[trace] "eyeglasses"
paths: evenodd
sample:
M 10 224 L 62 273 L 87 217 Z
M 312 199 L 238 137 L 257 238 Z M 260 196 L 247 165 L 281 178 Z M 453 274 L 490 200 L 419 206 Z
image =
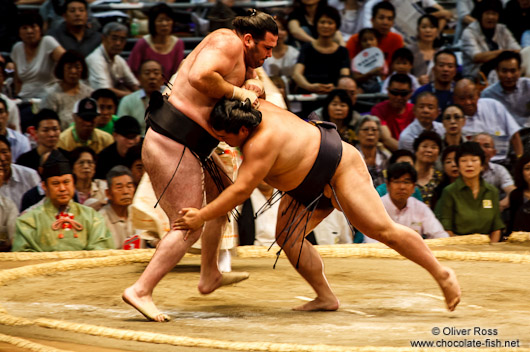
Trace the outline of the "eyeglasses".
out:
M 365 128 L 361 128 L 360 131 L 367 132 L 375 132 L 373 133 L 380 131 L 377 128 L 369 127 Z
M 464 118 L 464 116 L 463 115 L 455 114 L 448 114 L 443 116 L 443 120 L 449 121 L 455 119 L 453 120 L 457 121 Z
M 388 93 L 395 96 L 400 96 L 404 97 L 410 94 L 412 92 L 409 90 L 388 90 Z

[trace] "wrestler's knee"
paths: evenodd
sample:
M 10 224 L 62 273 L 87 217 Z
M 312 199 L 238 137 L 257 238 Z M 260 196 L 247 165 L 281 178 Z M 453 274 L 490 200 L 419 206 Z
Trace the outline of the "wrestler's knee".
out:
M 366 232 L 365 235 L 387 245 L 387 246 L 392 247 L 396 244 L 396 240 L 397 230 L 393 223 L 385 226 L 378 227 Z

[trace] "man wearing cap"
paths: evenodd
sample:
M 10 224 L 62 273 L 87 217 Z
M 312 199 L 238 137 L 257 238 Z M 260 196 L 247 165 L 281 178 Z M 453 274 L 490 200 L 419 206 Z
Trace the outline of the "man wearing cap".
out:
M 109 170 L 115 166 L 120 165 L 125 165 L 127 161 L 125 157 L 128 150 L 140 141 L 140 126 L 137 120 L 131 116 L 126 115 L 119 118 L 114 124 L 114 131 L 112 135 L 114 138 L 115 142 L 101 151 L 98 157 L 95 178 L 100 179 L 105 179 Z
M 65 130 L 60 134 L 58 146 L 57 147 L 67 151 L 71 151 L 77 147 L 82 146 L 87 146 L 94 150 L 97 155 L 100 152 L 105 148 L 114 142 L 112 135 L 108 133 L 95 128 L 95 119 L 99 114 L 97 103 L 93 98 L 85 98 L 80 100 L 75 104 L 73 112 L 74 125 Z
M 53 150 L 43 166 L 42 186 L 47 194 L 43 204 L 17 218 L 15 235 L 13 243 L 12 251 L 34 251 L 38 252 L 59 251 L 90 250 L 115 249 L 114 244 L 110 233 L 105 224 L 103 217 L 93 209 L 74 202 L 72 199 L 75 191 L 73 173 L 68 161 L 58 150 Z

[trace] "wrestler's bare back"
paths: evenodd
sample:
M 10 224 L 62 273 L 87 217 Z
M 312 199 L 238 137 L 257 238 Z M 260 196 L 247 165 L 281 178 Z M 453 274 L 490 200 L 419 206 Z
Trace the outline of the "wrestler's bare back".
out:
M 232 30 L 224 29 L 219 29 L 206 36 L 201 42 L 187 57 L 181 65 L 176 76 L 169 99 L 170 103 L 191 119 L 195 121 L 211 134 L 215 135 L 208 122 L 209 117 L 214 105 L 227 91 L 232 92 L 232 85 L 241 86 L 245 81 L 247 72 L 244 59 L 244 48 L 241 40 Z

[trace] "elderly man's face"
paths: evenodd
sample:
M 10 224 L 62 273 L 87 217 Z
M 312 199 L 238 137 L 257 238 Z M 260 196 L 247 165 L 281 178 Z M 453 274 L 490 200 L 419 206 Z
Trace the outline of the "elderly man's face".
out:
M 406 174 L 397 179 L 392 179 L 387 182 L 388 192 L 390 197 L 394 204 L 401 204 L 406 203 L 407 199 L 414 193 L 415 184 L 410 174 Z
M 129 206 L 132 202 L 135 190 L 135 186 L 132 178 L 128 175 L 121 175 L 113 178 L 110 186 L 106 193 L 109 200 L 112 204 L 120 206 Z
M 106 51 L 109 56 L 113 57 L 120 54 L 123 50 L 125 46 L 127 38 L 127 33 L 124 31 L 115 31 L 103 36 L 102 43 Z

